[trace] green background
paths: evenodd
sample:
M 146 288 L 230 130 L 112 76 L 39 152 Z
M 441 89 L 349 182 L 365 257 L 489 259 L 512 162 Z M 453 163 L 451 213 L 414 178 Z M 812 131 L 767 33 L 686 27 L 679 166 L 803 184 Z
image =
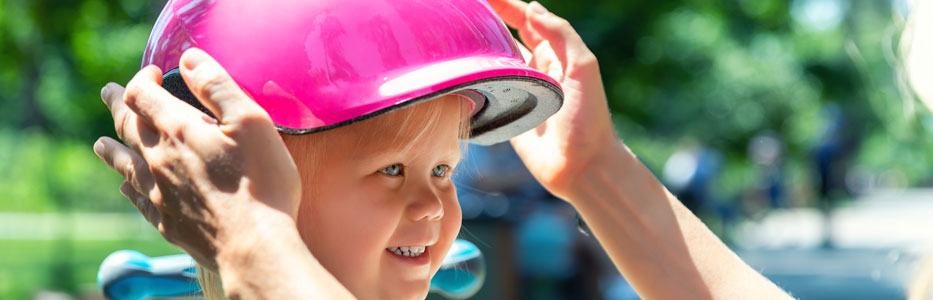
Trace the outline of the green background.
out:
M 883 183 L 895 188 L 929 186 L 931 182 L 933 117 L 909 93 L 898 78 L 898 41 L 905 10 L 902 2 L 809 0 L 647 1 L 543 1 L 545 7 L 570 20 L 599 59 L 619 135 L 651 169 L 659 171 L 671 154 L 685 146 L 699 144 L 721 151 L 725 162 L 714 191 L 728 201 L 743 201 L 741 195 L 754 185 L 761 172 L 747 157 L 748 140 L 758 133 L 770 132 L 785 142 L 784 179 L 793 206 L 813 206 L 817 202 L 811 154 L 828 122 L 820 115 L 829 106 L 841 107 L 859 132 L 851 164 L 869 174 L 894 174 L 898 180 Z M 1 0 L 0 5 L 0 219 L 0 250 L 0 299 L 25 299 L 40 290 L 62 291 L 76 295 L 93 292 L 97 265 L 108 254 L 119 249 L 140 249 L 152 256 L 179 252 L 138 221 L 127 220 L 100 227 L 132 227 L 136 230 L 94 236 L 95 227 L 82 229 L 76 224 L 109 212 L 130 217 L 135 211 L 117 192 L 121 178 L 106 167 L 91 151 L 92 142 L 101 135 L 114 136 L 109 113 L 100 101 L 99 90 L 108 80 L 124 84 L 139 68 L 142 52 L 152 25 L 164 1 L 104 0 L 51 1 L 47 0 Z M 64 220 L 48 223 L 46 233 L 24 236 L 29 223 L 9 221 L 43 217 Z M 835 4 L 837 15 L 815 15 L 808 8 L 826 3 Z

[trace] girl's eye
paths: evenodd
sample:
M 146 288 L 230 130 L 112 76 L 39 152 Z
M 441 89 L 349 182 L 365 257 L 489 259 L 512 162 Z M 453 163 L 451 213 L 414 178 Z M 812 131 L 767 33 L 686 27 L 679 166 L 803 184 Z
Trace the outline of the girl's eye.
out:
M 444 177 L 450 169 L 451 168 L 447 165 L 438 165 L 432 169 L 432 175 L 436 177 Z
M 402 165 L 400 164 L 393 164 L 382 169 L 378 171 L 389 176 L 398 176 L 402 175 L 403 171 Z

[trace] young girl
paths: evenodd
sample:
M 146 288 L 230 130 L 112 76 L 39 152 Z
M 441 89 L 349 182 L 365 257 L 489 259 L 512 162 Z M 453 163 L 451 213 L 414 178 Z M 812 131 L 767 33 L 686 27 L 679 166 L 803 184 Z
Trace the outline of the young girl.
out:
M 469 121 L 471 142 L 492 143 L 509 139 L 527 168 L 547 190 L 574 205 L 604 250 L 642 297 L 652 299 L 788 299 L 785 293 L 743 262 L 671 195 L 619 139 L 611 121 L 597 61 L 570 24 L 538 4 L 512 0 L 489 0 L 491 4 L 533 52 L 526 66 L 509 34 L 484 2 L 476 0 L 414 1 L 275 1 L 293 6 L 281 10 L 262 1 L 177 2 L 164 12 L 153 33 L 180 33 L 167 39 L 149 39 L 154 59 L 123 88 L 111 82 L 100 93 L 113 114 L 116 131 L 127 146 L 105 136 L 94 145 L 95 152 L 127 180 L 120 189 L 161 233 L 207 268 L 218 271 L 229 298 L 286 299 L 421 298 L 429 278 L 457 230 L 459 215 L 447 177 L 457 158 L 455 140 Z M 175 99 L 187 97 L 190 104 L 202 103 L 213 118 Z M 269 30 L 269 25 L 296 26 L 301 30 Z M 561 110 L 536 127 L 558 107 L 563 95 L 566 99 Z M 281 138 L 275 129 L 285 133 L 311 135 Z M 180 50 L 194 45 L 208 49 L 210 55 L 198 49 Z M 302 13 L 306 7 L 328 13 Z M 228 22 L 205 22 L 215 17 Z

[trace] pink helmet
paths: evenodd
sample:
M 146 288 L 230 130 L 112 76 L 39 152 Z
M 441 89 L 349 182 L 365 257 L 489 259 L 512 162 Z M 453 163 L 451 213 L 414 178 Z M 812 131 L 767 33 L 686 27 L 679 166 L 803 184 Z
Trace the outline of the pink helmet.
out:
M 344 125 L 451 93 L 467 96 L 474 101 L 471 141 L 482 145 L 504 141 L 536 126 L 560 108 L 563 95 L 558 83 L 548 76 L 527 66 L 508 30 L 484 0 L 227 0 L 221 1 L 169 0 L 152 30 L 142 61 L 143 65 L 153 64 L 165 71 L 163 86 L 179 98 L 207 112 L 188 90 L 177 69 L 182 52 L 191 46 L 203 49 L 219 62 L 246 93 L 267 111 L 280 131 L 289 134 L 304 134 Z

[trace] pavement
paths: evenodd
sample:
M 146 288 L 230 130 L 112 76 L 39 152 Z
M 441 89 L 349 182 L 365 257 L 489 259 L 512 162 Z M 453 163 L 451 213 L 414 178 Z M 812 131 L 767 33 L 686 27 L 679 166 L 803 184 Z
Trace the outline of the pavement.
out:
M 928 267 L 920 267 L 933 256 L 933 189 L 878 191 L 860 198 L 826 216 L 815 209 L 808 208 L 775 210 L 760 219 L 741 223 L 733 234 L 737 253 L 753 267 L 799 299 L 905 299 L 911 286 L 915 285 L 918 272 Z M 826 247 L 822 240 L 828 231 L 832 247 Z

